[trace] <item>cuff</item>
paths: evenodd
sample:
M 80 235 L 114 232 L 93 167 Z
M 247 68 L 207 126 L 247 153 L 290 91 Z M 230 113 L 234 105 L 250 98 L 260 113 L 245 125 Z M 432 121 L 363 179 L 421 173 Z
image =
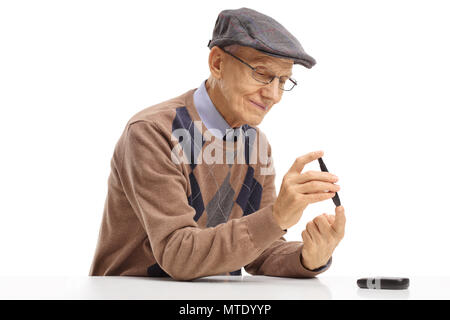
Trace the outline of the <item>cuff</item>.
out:
M 330 258 L 326 264 L 322 266 L 312 270 L 309 269 L 304 266 L 303 265 L 301 262 L 301 253 L 299 257 L 300 259 L 300 263 L 304 269 L 309 271 L 312 272 L 319 273 L 326 270 L 324 269 L 326 269 L 330 266 L 332 261 L 332 257 L 330 257 Z
M 311 270 L 305 267 L 301 262 L 301 256 L 303 248 L 303 243 L 301 243 L 300 249 L 297 258 L 297 262 L 300 267 L 299 269 L 299 273 L 306 277 L 314 277 L 319 274 L 324 272 L 325 271 L 331 266 L 332 262 L 332 256 L 325 265 L 315 269 Z

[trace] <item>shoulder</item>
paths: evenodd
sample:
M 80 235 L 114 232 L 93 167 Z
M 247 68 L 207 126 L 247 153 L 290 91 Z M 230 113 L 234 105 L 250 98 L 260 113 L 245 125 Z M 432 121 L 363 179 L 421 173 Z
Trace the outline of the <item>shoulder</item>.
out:
M 126 131 L 129 131 L 131 127 L 144 127 L 149 126 L 152 128 L 156 128 L 162 133 L 170 134 L 172 130 L 173 121 L 176 115 L 177 109 L 186 105 L 186 99 L 189 94 L 192 94 L 193 90 L 190 90 L 178 96 L 153 105 L 147 107 L 135 113 L 128 121 L 126 125 Z

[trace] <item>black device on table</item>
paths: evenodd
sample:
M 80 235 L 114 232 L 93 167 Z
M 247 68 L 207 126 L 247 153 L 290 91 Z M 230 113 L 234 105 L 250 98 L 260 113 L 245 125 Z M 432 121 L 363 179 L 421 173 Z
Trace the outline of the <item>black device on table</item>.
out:
M 409 278 L 395 277 L 375 277 L 373 278 L 361 278 L 357 280 L 358 287 L 365 289 L 389 289 L 393 290 L 406 289 L 409 287 Z

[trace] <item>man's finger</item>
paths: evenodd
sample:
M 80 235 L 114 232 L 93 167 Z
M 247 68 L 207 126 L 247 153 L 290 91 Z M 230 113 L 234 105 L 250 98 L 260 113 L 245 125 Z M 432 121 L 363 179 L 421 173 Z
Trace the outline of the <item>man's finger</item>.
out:
M 295 190 L 296 190 L 301 193 L 305 194 L 309 194 L 325 192 L 336 192 L 340 190 L 340 186 L 332 183 L 320 181 L 311 181 L 303 184 L 297 185 L 295 186 Z
M 306 164 L 318 159 L 319 158 L 323 156 L 323 151 L 314 151 L 316 152 L 311 152 L 297 158 L 296 159 L 291 167 L 288 172 L 298 173 L 302 173 L 301 172 Z
M 331 198 L 335 196 L 336 193 L 334 192 L 325 192 L 323 193 L 319 193 L 303 194 L 302 196 L 309 204 L 312 203 L 323 201 Z
M 330 225 L 333 225 L 335 220 L 335 216 L 333 215 L 326 215 L 328 221 Z
M 302 235 L 303 242 L 312 242 L 312 239 L 307 230 L 306 229 L 302 232 L 301 236 Z
M 307 230 L 312 240 L 317 243 L 320 237 L 320 233 L 316 225 L 313 221 L 309 221 L 306 226 L 306 230 Z
M 324 215 L 322 215 L 317 217 L 313 220 L 317 227 L 321 235 L 326 237 L 327 235 L 331 235 L 331 227 L 327 220 L 326 216 Z
M 335 220 L 332 226 L 333 229 L 338 236 L 341 237 L 344 235 L 346 220 L 344 207 L 342 205 L 335 208 Z
M 311 170 L 292 177 L 291 183 L 303 184 L 312 181 L 321 181 L 326 182 L 335 183 L 338 181 L 338 177 L 328 172 L 314 171 Z

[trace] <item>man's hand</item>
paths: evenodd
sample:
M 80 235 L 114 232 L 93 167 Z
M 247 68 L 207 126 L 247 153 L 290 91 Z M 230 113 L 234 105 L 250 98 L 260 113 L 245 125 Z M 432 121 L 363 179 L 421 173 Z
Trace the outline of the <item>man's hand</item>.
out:
M 334 184 L 339 179 L 334 175 L 328 172 L 314 171 L 309 171 L 301 173 L 305 165 L 323 156 L 323 151 L 317 151 L 298 157 L 284 177 L 282 183 L 279 194 L 274 204 L 273 211 L 274 218 L 283 230 L 295 225 L 300 219 L 304 211 L 308 204 L 325 200 L 332 198 L 340 188 L 338 185 Z
M 336 247 L 344 236 L 345 224 L 346 222 L 345 211 L 342 205 L 335 208 L 335 216 L 324 214 L 318 216 L 312 221 L 307 224 L 306 229 L 302 232 L 302 236 L 304 244 L 301 256 L 301 263 L 308 269 L 312 270 L 321 267 L 327 263 Z

